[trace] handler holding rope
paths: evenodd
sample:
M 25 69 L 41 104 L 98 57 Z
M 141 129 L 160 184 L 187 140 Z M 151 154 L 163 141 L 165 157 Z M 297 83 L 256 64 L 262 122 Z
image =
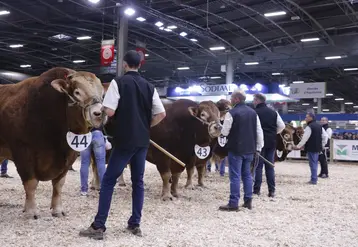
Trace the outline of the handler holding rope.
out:
M 132 215 L 128 221 L 128 225 L 127 230 L 137 236 L 142 236 L 140 225 L 142 211 L 144 199 L 144 185 L 143 178 L 145 167 L 146 156 L 150 141 L 150 127 L 157 125 L 166 116 L 164 107 L 154 86 L 139 75 L 138 70 L 140 63 L 140 55 L 135 51 L 129 51 L 124 56 L 123 63 L 125 74 L 112 80 L 103 102 L 104 110 L 109 117 L 114 116 L 116 126 L 113 141 L 114 146 L 101 186 L 98 211 L 94 221 L 89 228 L 80 232 L 80 236 L 90 237 L 96 239 L 103 239 L 103 234 L 106 229 L 105 225 L 108 215 L 111 203 L 114 187 L 118 178 L 122 173 L 127 164 L 130 163 L 132 186 Z

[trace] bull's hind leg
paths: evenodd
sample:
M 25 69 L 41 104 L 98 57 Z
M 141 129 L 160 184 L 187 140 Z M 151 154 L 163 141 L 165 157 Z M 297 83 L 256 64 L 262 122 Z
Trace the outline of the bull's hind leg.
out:
M 165 173 L 161 173 L 161 176 L 163 181 L 163 185 L 161 199 L 164 201 L 168 200 L 172 200 L 172 197 L 170 191 L 170 186 L 169 181 L 171 177 L 171 172 L 163 172 Z
M 205 170 L 206 169 L 205 164 L 200 164 L 196 166 L 198 174 L 198 186 L 205 188 L 204 182 Z
M 175 197 L 177 198 L 179 196 L 178 193 L 178 186 L 179 180 L 181 173 L 174 173 L 176 174 L 172 174 L 172 179 L 171 190 L 171 194 Z
M 118 186 L 123 187 L 125 187 L 126 186 L 126 182 L 125 184 L 123 173 L 119 176 L 118 181 Z
M 32 179 L 24 182 L 23 183 L 26 195 L 25 205 L 24 210 L 25 215 L 30 218 L 38 219 L 37 209 L 35 199 L 35 195 L 36 189 L 38 185 L 39 181 L 36 179 Z
M 187 174 L 187 181 L 185 187 L 185 188 L 190 189 L 192 189 L 193 191 L 194 188 L 192 180 L 193 179 L 193 175 L 195 170 L 194 166 L 189 168 L 187 167 L 186 166 Z
M 65 180 L 66 172 L 65 174 L 53 180 L 52 179 L 53 191 L 51 205 L 52 212 L 52 216 L 56 217 L 60 217 L 65 216 L 62 205 L 61 192 L 62 194 L 62 188 L 65 182 Z

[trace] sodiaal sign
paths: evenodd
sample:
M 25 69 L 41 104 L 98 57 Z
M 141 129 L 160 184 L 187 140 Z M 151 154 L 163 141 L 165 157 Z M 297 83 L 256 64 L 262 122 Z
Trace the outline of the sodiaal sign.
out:
M 315 83 L 310 83 L 294 84 L 290 84 L 290 97 L 293 98 L 324 98 L 326 94 L 326 83 L 324 82 L 319 82 Z

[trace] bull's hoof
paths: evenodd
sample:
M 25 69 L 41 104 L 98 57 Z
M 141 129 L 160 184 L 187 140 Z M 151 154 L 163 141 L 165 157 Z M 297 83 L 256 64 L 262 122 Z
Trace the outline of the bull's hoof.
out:
M 124 183 L 119 183 L 118 186 L 121 187 L 126 187 L 126 184 Z
M 52 213 L 52 216 L 55 217 L 60 218 L 67 215 L 66 214 L 65 212 L 55 212 L 57 213 Z
M 172 191 L 171 193 L 173 197 L 178 198 L 179 196 L 180 195 L 176 192 Z
M 161 200 L 164 201 L 172 201 L 173 199 L 174 198 L 170 195 L 162 195 Z
M 206 189 L 208 189 L 208 187 L 203 184 L 198 184 L 197 187 L 198 188 L 201 190 Z
M 191 184 L 187 184 L 186 186 L 185 184 L 185 189 L 191 190 L 195 190 L 195 187 Z

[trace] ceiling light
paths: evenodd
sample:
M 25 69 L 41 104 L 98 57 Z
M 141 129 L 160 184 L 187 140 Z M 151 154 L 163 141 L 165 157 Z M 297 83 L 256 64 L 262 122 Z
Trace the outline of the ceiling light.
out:
M 159 27 L 160 27 L 164 25 L 162 22 L 159 21 L 154 24 Z
M 138 17 L 135 19 L 141 22 L 147 21 L 146 20 L 146 19 L 142 17 Z
M 21 44 L 12 44 L 14 45 L 9 45 L 10 48 L 19 48 L 24 46 Z
M 339 59 L 343 58 L 340 56 L 329 56 L 324 58 L 327 60 Z
M 353 106 L 353 108 L 358 108 L 357 104 L 356 106 Z
M 274 76 L 279 75 L 283 75 L 283 73 L 278 73 L 276 72 L 271 74 Z
M 301 39 L 301 42 L 307 42 L 318 41 L 321 39 L 317 38 L 304 38 L 306 39 Z
M 100 0 L 87 0 L 90 2 L 96 4 L 100 2 Z
M 160 30 L 164 30 L 164 27 L 159 27 Z
M 2 72 L 1 74 L 9 76 L 15 76 L 16 74 L 17 73 L 9 72 Z
M 215 47 L 210 47 L 209 49 L 213 51 L 221 50 L 225 50 L 225 47 L 223 46 L 219 46 Z
M 296 84 L 300 84 L 305 82 L 303 81 L 294 81 L 291 83 Z
M 190 40 L 190 41 L 195 42 L 199 41 L 198 40 L 194 38 L 193 38 L 191 39 Z
M 210 77 L 210 79 L 221 79 L 221 76 L 212 76 L 214 77 Z
M 294 110 L 290 109 L 289 108 L 288 112 L 294 112 Z
M 333 94 L 331 93 L 327 93 L 326 96 L 333 96 Z
M 313 109 L 318 109 L 318 106 L 314 106 Z
M 84 60 L 74 60 L 73 63 L 84 63 L 86 61 Z
M 32 66 L 28 64 L 23 64 L 25 65 L 20 65 L 21 68 L 28 68 Z
M 86 40 L 91 39 L 91 36 L 80 36 L 82 37 L 77 37 L 77 40 Z
M 56 34 L 58 35 L 54 35 L 50 37 L 49 36 L 49 40 L 63 40 L 65 41 L 71 39 L 71 37 L 64 34 Z
M 150 54 L 145 54 L 145 57 L 148 57 L 149 55 Z
M 187 34 L 186 32 L 182 32 L 181 31 L 180 36 L 184 37 L 188 35 Z
M 354 71 L 358 70 L 358 68 L 345 68 L 344 71 Z
M 168 32 L 172 32 L 172 30 L 167 28 L 163 29 Z
M 306 106 L 311 105 L 308 103 L 304 103 L 301 105 Z
M 204 77 L 199 77 L 199 79 L 207 79 L 209 77 L 207 76 L 202 76 Z
M 323 112 L 329 112 L 331 110 L 327 109 L 322 109 Z
M 0 15 L 6 15 L 10 14 L 10 12 L 5 10 L 1 10 L 3 11 L 0 11 Z
M 256 62 L 246 62 L 245 65 L 257 65 L 260 63 Z
M 343 98 L 337 98 L 334 100 L 339 101 L 343 101 L 345 99 Z
M 129 7 L 126 9 L 125 9 L 124 13 L 129 16 L 131 16 L 135 14 L 135 10 L 133 8 Z
M 187 67 L 178 67 L 177 70 L 189 70 L 191 68 Z
M 345 102 L 345 105 L 353 105 L 353 102 Z
M 176 29 L 178 27 L 174 25 L 171 25 L 166 28 L 171 29 Z
M 270 17 L 277 16 L 286 15 L 286 12 L 284 11 L 278 11 L 276 12 L 265 13 L 264 16 L 266 17 Z

